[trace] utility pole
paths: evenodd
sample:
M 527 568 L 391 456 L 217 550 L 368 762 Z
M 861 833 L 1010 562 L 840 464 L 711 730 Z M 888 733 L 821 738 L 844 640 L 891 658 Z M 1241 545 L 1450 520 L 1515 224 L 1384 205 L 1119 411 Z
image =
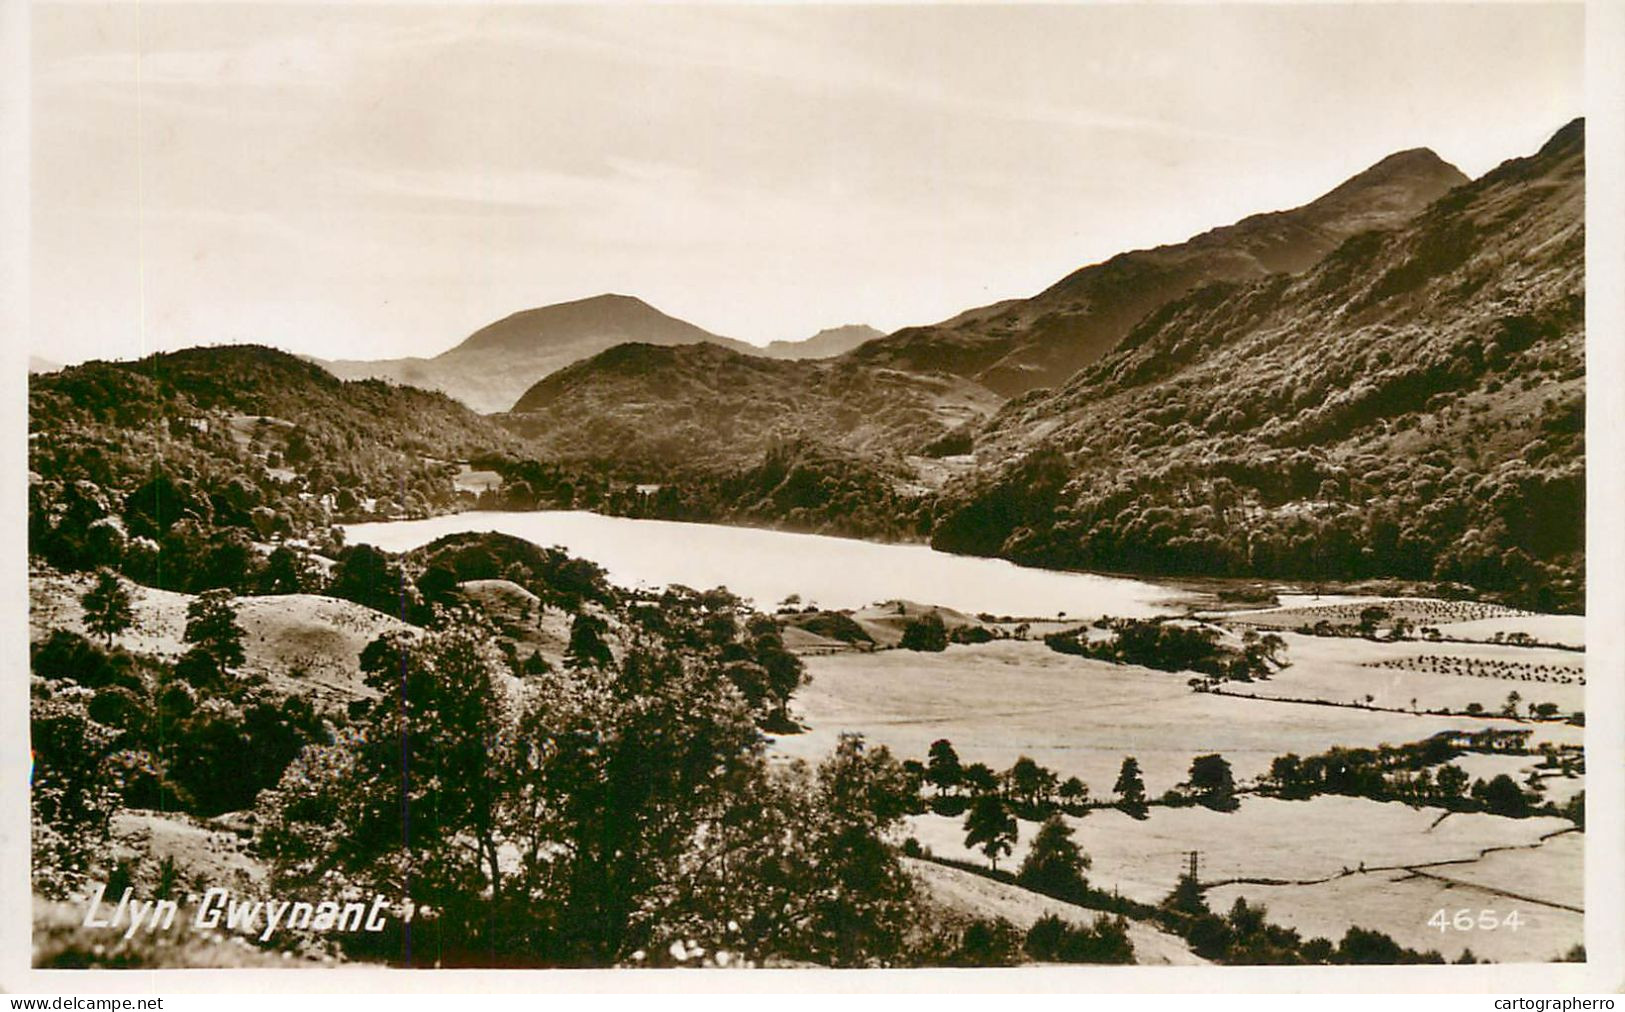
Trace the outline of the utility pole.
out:
M 1193 883 L 1199 883 L 1199 870 L 1200 852 L 1196 850 L 1188 852 L 1188 876 Z

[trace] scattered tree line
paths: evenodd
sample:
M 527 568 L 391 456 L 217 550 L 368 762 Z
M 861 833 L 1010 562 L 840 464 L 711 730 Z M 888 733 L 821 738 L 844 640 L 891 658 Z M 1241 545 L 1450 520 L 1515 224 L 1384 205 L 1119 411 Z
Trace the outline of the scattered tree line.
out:
M 1325 753 L 1304 757 L 1291 753 L 1276 757 L 1257 787 L 1260 793 L 1288 799 L 1306 799 L 1323 794 L 1336 794 L 1461 811 L 1478 811 L 1515 818 L 1551 814 L 1584 824 L 1583 791 L 1562 806 L 1541 800 L 1542 786 L 1538 774 L 1533 774 L 1522 784 L 1503 772 L 1487 780 L 1473 777 L 1451 761 L 1468 752 L 1500 754 L 1528 754 L 1522 746 L 1530 732 L 1488 729 L 1471 733 L 1445 732 L 1422 741 L 1398 746 L 1382 745 L 1375 748 L 1334 747 Z M 1560 773 L 1568 757 L 1548 748 L 1542 765 Z

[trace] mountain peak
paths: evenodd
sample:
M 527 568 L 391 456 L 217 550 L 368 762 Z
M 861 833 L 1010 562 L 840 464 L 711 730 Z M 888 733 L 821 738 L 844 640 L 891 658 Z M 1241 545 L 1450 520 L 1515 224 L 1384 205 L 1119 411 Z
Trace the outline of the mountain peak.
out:
M 702 329 L 667 315 L 637 297 L 615 293 L 604 293 L 595 296 L 518 311 L 478 330 L 457 346 L 442 354 L 439 358 L 456 358 L 470 353 L 561 345 L 591 338 L 609 338 L 613 344 L 625 341 L 645 341 L 662 344 L 725 340 Z
M 618 293 L 605 292 L 597 295 L 556 304 L 550 308 L 591 305 L 604 306 L 639 307 L 646 309 L 654 309 L 647 302 L 635 296 Z
M 1307 208 L 1320 209 L 1345 206 L 1350 203 L 1369 201 L 1374 193 L 1390 192 L 1414 211 L 1444 191 L 1469 181 L 1469 177 L 1426 146 L 1394 152 L 1353 176 L 1310 204 Z
M 1537 153 L 1541 157 L 1549 157 L 1571 151 L 1580 151 L 1584 149 L 1585 129 L 1585 117 L 1577 117 L 1558 130 Z
M 1141 319 L 1166 302 L 1215 281 L 1247 281 L 1271 273 L 1300 274 L 1355 233 L 1397 227 L 1469 178 L 1431 150 L 1420 147 L 1392 153 L 1306 205 L 1254 215 L 1189 238 L 1184 242 L 1123 253 L 1103 262 L 1082 267 L 1035 296 L 965 313 L 935 327 L 907 328 L 860 346 L 853 355 L 903 368 L 947 371 L 971 378 L 1011 398 L 1038 387 L 1057 385 L 1111 349 Z

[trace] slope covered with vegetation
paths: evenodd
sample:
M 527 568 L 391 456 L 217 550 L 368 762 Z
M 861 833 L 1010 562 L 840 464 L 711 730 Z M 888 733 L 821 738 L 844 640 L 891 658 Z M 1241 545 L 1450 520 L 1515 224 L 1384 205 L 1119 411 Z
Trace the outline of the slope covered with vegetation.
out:
M 1542 609 L 1579 607 L 1583 588 L 1584 438 L 1584 130 L 1578 120 L 1558 132 L 1535 156 L 1513 160 L 1445 196 L 1404 227 L 1357 234 L 1304 274 L 1209 285 L 1150 314 L 1111 353 L 1060 388 L 1016 399 L 974 435 L 978 473 L 945 491 L 931 539 L 935 547 L 1038 565 L 1162 572 L 1348 578 L 1380 575 L 1463 582 Z
M 100 565 L 121 566 L 137 580 L 180 589 L 232 586 L 248 590 L 238 578 L 215 579 L 215 565 L 237 574 L 255 563 L 251 542 L 283 538 L 322 538 L 337 515 L 420 516 L 455 506 L 452 460 L 517 447 L 514 437 L 443 395 L 371 381 L 341 382 L 315 365 L 269 348 L 248 346 L 191 349 L 130 362 L 93 362 L 30 380 L 30 552 L 67 571 Z
M 987 416 L 1000 399 L 972 383 L 941 375 L 920 375 L 843 361 L 786 361 L 743 355 L 709 344 L 662 347 L 628 343 L 544 378 L 523 395 L 503 422 L 530 441 L 533 451 L 562 460 L 610 460 L 656 477 L 677 471 L 718 471 L 757 464 L 775 446 L 806 442 L 848 454 L 897 458 L 900 449 L 926 444 L 956 427 Z

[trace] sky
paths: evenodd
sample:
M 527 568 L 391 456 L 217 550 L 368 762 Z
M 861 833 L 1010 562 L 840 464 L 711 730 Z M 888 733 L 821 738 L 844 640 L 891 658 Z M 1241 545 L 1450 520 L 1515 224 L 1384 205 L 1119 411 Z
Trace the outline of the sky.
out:
M 1301 205 L 1393 151 L 1426 145 L 1473 177 L 1535 148 L 1584 108 L 1584 9 L 1574 5 L 1391 5 L 487 6 L 168 4 L 35 5 L 31 28 L 30 350 L 56 363 L 127 357 L 197 344 L 254 342 L 333 359 L 434 355 L 511 311 L 608 292 L 628 294 L 718 334 L 758 343 L 804 338 L 825 327 L 862 322 L 888 331 L 1045 288 L 1074 269 L 1128 249 L 1173 242 L 1255 212 Z

